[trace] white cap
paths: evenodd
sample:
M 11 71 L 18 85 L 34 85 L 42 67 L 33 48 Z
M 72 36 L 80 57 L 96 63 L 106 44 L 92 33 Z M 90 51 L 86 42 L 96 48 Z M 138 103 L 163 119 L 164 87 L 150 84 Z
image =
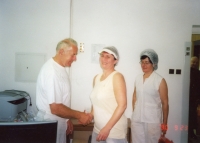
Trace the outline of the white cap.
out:
M 119 59 L 119 55 L 117 49 L 114 47 L 106 47 L 102 49 L 99 53 L 99 54 L 103 52 L 106 52 L 113 55 L 115 58 L 115 59 Z

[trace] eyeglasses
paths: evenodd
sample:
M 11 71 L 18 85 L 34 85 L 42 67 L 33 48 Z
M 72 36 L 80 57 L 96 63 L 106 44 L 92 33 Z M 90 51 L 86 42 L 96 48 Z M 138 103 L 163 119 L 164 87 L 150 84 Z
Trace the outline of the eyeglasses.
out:
M 140 61 L 139 63 L 142 65 L 148 65 L 152 63 L 148 62 L 144 62 Z

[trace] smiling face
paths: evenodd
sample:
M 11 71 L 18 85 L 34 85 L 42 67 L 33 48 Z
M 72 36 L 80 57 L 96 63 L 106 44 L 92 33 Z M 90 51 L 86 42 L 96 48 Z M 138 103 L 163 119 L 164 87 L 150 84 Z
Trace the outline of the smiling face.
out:
M 144 73 L 150 73 L 154 71 L 154 69 L 153 65 L 147 56 L 145 59 L 141 59 L 141 62 L 140 62 L 142 70 Z
M 101 54 L 100 52 L 100 58 L 99 59 L 101 68 L 104 69 L 114 69 L 116 62 L 117 64 L 117 59 L 116 61 L 113 55 L 106 52 L 102 52 Z
M 72 47 L 60 49 L 61 59 L 61 66 L 66 67 L 71 67 L 71 65 L 75 60 L 76 62 L 76 58 L 77 52 L 78 50 L 76 46 L 70 46 Z

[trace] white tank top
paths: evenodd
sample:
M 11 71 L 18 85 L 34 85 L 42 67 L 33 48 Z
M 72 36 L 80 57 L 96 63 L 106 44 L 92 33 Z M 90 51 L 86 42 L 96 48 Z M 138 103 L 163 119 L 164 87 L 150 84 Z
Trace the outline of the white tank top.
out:
M 113 87 L 113 75 L 118 72 L 116 71 L 115 71 L 109 75 L 105 80 L 101 81 L 100 80 L 102 74 L 97 75 L 96 79 L 95 80 L 95 85 L 92 92 L 90 96 L 93 105 L 94 117 L 94 132 L 98 134 L 100 131 L 106 124 L 110 119 L 114 112 L 117 106 L 116 98 L 115 97 Z M 126 137 L 127 127 L 127 119 L 124 114 L 123 114 L 121 118 L 119 120 L 113 127 L 111 130 L 109 135 L 108 138 L 111 138 L 122 139 Z

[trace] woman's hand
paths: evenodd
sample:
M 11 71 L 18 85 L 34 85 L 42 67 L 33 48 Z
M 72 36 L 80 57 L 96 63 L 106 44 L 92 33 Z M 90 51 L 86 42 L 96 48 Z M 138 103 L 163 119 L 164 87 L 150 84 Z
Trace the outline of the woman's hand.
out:
M 98 141 L 102 141 L 106 140 L 110 132 L 110 130 L 104 127 L 104 128 L 101 129 L 96 139 Z
M 167 124 L 161 124 L 162 137 L 163 135 L 164 137 L 166 133 L 168 129 L 168 128 Z

